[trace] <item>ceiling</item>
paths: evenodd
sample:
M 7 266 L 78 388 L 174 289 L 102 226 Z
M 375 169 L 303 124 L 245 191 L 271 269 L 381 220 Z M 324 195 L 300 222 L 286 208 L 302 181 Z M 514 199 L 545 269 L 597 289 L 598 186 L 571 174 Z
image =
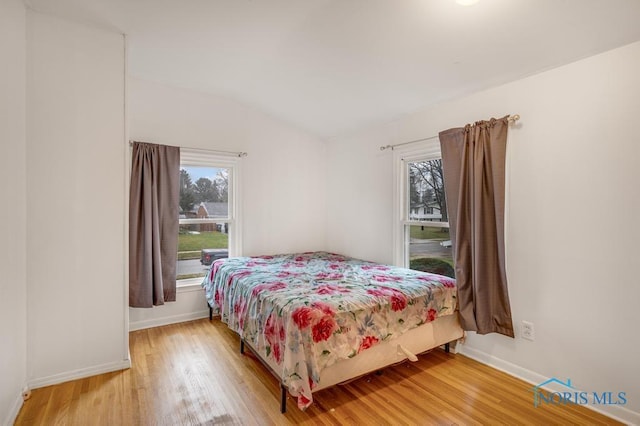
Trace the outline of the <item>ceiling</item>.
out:
M 389 121 L 429 105 L 517 79 L 625 44 L 640 40 L 640 0 L 483 0 L 470 7 L 460 6 L 452 0 L 24 0 L 31 9 L 100 26 L 127 34 L 129 73 L 134 76 L 235 99 L 323 138 L 328 138 L 382 121 Z

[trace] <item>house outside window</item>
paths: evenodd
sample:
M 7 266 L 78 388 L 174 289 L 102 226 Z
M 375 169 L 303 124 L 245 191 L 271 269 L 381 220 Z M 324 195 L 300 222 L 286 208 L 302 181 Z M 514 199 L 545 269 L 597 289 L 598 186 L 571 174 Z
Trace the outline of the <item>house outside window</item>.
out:
M 200 283 L 213 262 L 217 259 L 240 255 L 240 226 L 238 206 L 238 192 L 239 162 L 237 158 L 199 150 L 193 150 L 181 148 L 179 235 L 178 239 L 177 276 L 177 285 L 182 286 Z
M 395 263 L 401 266 L 454 277 L 452 246 L 450 239 L 441 156 L 438 139 L 417 148 L 394 151 L 394 172 L 396 180 L 395 200 L 396 204 L 394 237 L 395 243 Z

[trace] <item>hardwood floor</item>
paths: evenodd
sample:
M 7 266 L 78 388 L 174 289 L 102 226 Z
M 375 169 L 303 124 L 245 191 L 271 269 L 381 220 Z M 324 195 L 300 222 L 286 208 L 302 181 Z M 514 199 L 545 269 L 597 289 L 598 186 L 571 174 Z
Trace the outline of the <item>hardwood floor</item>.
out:
M 372 374 L 346 384 L 314 393 L 314 404 L 304 413 L 296 407 L 295 400 L 289 397 L 287 414 L 279 414 L 279 383 L 249 352 L 239 354 L 239 338 L 219 321 L 199 320 L 190 322 L 133 332 L 129 335 L 133 367 L 129 370 L 101 375 L 34 390 L 18 415 L 16 425 L 180 425 L 345 424 L 363 425 L 382 424 L 455 424 L 459 425 L 488 424 L 617 424 L 612 420 L 580 406 L 557 406 L 545 405 L 534 409 L 531 385 L 460 355 L 447 354 L 439 349 L 420 356 L 418 362 L 401 364 L 385 369 L 382 375 Z

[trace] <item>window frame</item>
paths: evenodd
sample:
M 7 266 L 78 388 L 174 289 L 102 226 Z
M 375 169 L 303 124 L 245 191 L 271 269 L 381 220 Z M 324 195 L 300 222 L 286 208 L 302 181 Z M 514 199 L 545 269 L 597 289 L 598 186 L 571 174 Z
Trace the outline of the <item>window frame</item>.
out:
M 187 167 L 208 167 L 220 169 L 229 169 L 228 184 L 228 214 L 226 218 L 199 219 L 178 218 L 178 225 L 216 223 L 228 223 L 228 257 L 242 256 L 241 195 L 240 191 L 241 171 L 241 158 L 232 154 L 225 154 L 202 149 L 180 148 L 180 168 Z M 176 280 L 176 287 L 199 286 L 202 281 L 201 277 Z
M 393 158 L 394 194 L 393 199 L 394 205 L 393 224 L 393 258 L 394 265 L 409 268 L 409 246 L 408 241 L 410 226 L 448 227 L 450 222 L 409 220 L 411 209 L 408 195 L 409 175 L 409 169 L 408 164 L 413 162 L 434 160 L 442 158 L 439 139 L 435 138 L 412 146 L 395 148 L 393 152 Z

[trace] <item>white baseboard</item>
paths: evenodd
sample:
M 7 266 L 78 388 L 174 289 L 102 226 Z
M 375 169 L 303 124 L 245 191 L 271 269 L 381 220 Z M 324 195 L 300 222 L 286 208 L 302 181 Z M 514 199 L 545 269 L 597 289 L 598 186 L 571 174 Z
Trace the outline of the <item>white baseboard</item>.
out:
M 536 385 L 545 381 L 550 378 L 542 375 L 486 353 L 463 344 L 458 346 L 458 350 L 461 354 L 529 383 Z M 582 405 L 592 410 L 621 422 L 631 425 L 640 425 L 640 413 L 633 411 L 621 406 L 612 405 L 602 406 L 587 405 Z M 561 392 L 567 390 L 553 383 L 542 388 L 551 392 Z
M 172 324 L 204 318 L 208 318 L 209 314 L 209 310 L 201 310 L 203 311 L 190 312 L 182 314 L 162 317 L 139 321 L 129 323 L 129 331 L 133 331 Z
M 131 367 L 131 362 L 130 358 L 125 360 L 84 368 L 61 373 L 41 378 L 30 380 L 28 384 L 28 389 L 35 389 L 47 386 L 61 383 L 92 376 L 127 369 Z
M 9 411 L 3 421 L 2 425 L 8 426 L 13 425 L 17 417 L 22 406 L 24 401 L 21 392 L 16 398 Z M 26 385 L 22 387 L 26 389 Z

